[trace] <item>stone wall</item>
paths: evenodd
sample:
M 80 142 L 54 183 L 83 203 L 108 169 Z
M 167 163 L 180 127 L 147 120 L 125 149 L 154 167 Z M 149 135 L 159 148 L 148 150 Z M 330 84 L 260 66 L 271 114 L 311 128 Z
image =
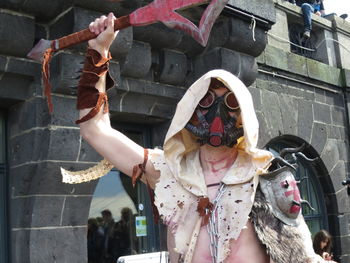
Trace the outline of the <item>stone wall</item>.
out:
M 336 252 L 342 263 L 347 262 L 350 254 L 349 221 L 349 198 L 340 182 L 349 176 L 349 137 L 350 77 L 348 52 L 329 40 L 313 60 L 291 53 L 289 43 L 279 41 L 277 37 L 288 38 L 288 26 L 302 18 L 299 9 L 283 1 L 253 0 L 247 6 L 246 1 L 231 1 L 215 24 L 207 47 L 202 47 L 187 35 L 160 24 L 123 29 L 112 47 L 111 73 L 117 82 L 116 86 L 109 91 L 111 117 L 114 122 L 129 122 L 153 127 L 153 145 L 161 145 L 177 102 L 191 83 L 210 69 L 223 68 L 237 75 L 249 88 L 253 96 L 260 124 L 261 147 L 273 139 L 282 135 L 295 136 L 308 143 L 315 153 L 319 156 L 325 169 L 319 174 L 327 204 L 329 221 L 336 238 Z M 102 158 L 80 138 L 78 126 L 73 123 L 79 117 L 75 108 L 77 83 L 86 45 L 82 44 L 57 54 L 51 64 L 51 82 L 53 86 L 54 113 L 49 115 L 42 89 L 39 63 L 26 58 L 26 54 L 40 38 L 54 39 L 85 28 L 96 16 L 112 11 L 119 15 L 124 15 L 150 1 L 128 0 L 115 2 L 90 0 L 24 1 L 3 0 L 0 5 L 0 105 L 7 110 L 8 128 L 8 152 L 10 185 L 11 229 L 11 247 L 12 263 L 29 262 L 86 262 L 86 223 L 92 196 L 97 182 L 74 185 L 61 184 L 60 166 L 71 170 L 89 167 Z M 346 44 L 349 39 L 348 23 L 336 17 L 329 21 L 314 16 L 316 44 L 330 35 Z M 195 21 L 201 10 L 197 8 L 189 11 Z M 252 27 L 252 21 L 256 21 L 256 28 Z M 277 20 L 270 33 L 266 33 Z
M 78 126 L 73 123 L 79 116 L 75 109 L 77 80 L 84 56 L 86 43 L 58 53 L 53 59 L 50 68 L 53 97 L 54 113 L 50 116 L 42 89 L 40 64 L 25 56 L 40 38 L 55 39 L 85 28 L 97 16 L 112 11 L 120 17 L 151 1 L 132 0 L 112 2 L 87 0 L 27 1 L 2 0 L 0 6 L 0 105 L 7 110 L 8 128 L 8 151 L 10 188 L 11 256 L 11 263 L 46 262 L 60 262 L 79 263 L 87 261 L 86 240 L 86 225 L 91 199 L 97 182 L 74 185 L 61 184 L 60 166 L 75 171 L 91 166 L 102 158 L 80 138 Z M 274 6 L 271 0 L 253 0 L 254 5 L 258 6 L 263 2 L 261 17 L 266 22 L 257 24 L 253 31 L 249 27 L 252 21 L 249 12 L 254 11 L 251 7 L 245 8 L 244 2 L 231 5 L 220 17 L 214 27 L 207 47 L 203 47 L 182 32 L 170 29 L 161 24 L 123 29 L 111 49 L 113 59 L 111 63 L 111 74 L 118 84 L 109 91 L 111 117 L 113 121 L 152 125 L 154 146 L 161 144 L 178 100 L 182 97 L 186 87 L 207 70 L 218 68 L 224 68 L 239 76 L 248 86 L 255 82 L 257 75 L 257 63 L 255 58 L 263 52 L 266 44 L 266 31 L 274 21 Z M 195 8 L 188 13 L 196 20 L 202 8 Z M 246 14 L 236 11 L 231 8 L 243 10 Z

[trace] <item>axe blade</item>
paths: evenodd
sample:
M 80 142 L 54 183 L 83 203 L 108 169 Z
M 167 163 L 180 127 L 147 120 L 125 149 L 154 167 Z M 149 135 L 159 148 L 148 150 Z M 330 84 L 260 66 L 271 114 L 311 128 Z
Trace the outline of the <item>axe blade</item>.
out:
M 41 39 L 32 49 L 27 55 L 27 57 L 37 61 L 40 62 L 42 62 L 43 58 L 43 55 L 46 50 L 51 47 L 51 45 L 52 41 L 47 40 L 43 39 Z

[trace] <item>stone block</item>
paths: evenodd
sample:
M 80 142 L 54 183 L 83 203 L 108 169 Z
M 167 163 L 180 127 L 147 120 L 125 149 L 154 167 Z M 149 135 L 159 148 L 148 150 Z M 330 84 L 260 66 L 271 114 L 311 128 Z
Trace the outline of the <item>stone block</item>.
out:
M 332 108 L 331 114 L 332 116 L 332 124 L 335 125 L 341 126 L 345 127 L 346 125 L 346 114 L 343 108 L 333 107 Z
M 53 229 L 36 229 L 30 230 L 30 238 L 29 242 L 30 252 L 30 262 L 53 262 L 62 263 L 66 262 L 75 263 L 87 262 L 87 247 L 86 240 L 87 226 L 81 226 L 79 227 L 69 227 Z
M 7 99 L 12 101 L 13 102 L 8 104 L 13 105 L 17 102 L 26 100 L 32 97 L 32 89 L 31 84 L 33 80 L 31 77 L 28 77 L 10 73 L 6 73 L 2 75 L 0 73 L 0 84 L 1 88 L 0 91 L 0 96 L 1 100 Z M 2 106 L 5 107 L 5 103 L 1 103 Z
M 288 58 L 287 53 L 280 49 L 269 45 L 266 46 L 265 53 L 266 65 L 276 68 L 288 71 Z
M 327 141 L 327 129 L 325 124 L 319 123 L 312 123 L 309 119 L 309 122 L 312 126 L 311 137 L 311 141 L 310 143 L 313 148 L 319 153 L 317 154 L 321 154 L 324 148 Z M 328 169 L 330 168 L 328 167 L 327 167 Z
M 122 84 L 118 88 L 117 92 L 115 89 L 111 93 L 112 98 L 116 93 L 122 93 L 126 91 L 138 93 L 142 94 L 146 94 L 157 97 L 163 97 L 169 100 L 173 100 L 173 103 L 177 103 L 183 96 L 186 91 L 182 88 L 153 82 L 128 78 L 123 78 Z
M 323 122 L 321 123 L 330 124 L 332 123 L 331 116 L 331 109 L 329 105 L 317 103 L 313 103 L 314 121 Z
M 10 173 L 13 180 L 12 186 L 13 188 L 13 196 L 16 197 L 38 195 L 66 195 L 70 196 L 83 195 L 92 195 L 98 181 L 92 181 L 87 183 L 77 184 L 74 185 L 62 183 L 62 176 L 60 170 L 60 166 L 71 171 L 77 171 L 89 168 L 96 163 L 80 163 L 73 160 L 69 162 L 50 162 L 30 163 L 13 168 L 11 168 Z M 95 161 L 99 161 L 103 158 L 101 157 Z
M 141 42 L 134 41 L 131 49 L 127 56 L 123 65 L 121 65 L 121 74 L 124 76 L 136 78 L 141 78 L 146 76 L 150 70 L 152 62 L 152 57 L 150 44 Z
M 349 219 L 349 214 L 343 214 L 339 215 L 329 215 L 328 218 L 328 222 L 331 227 L 333 237 L 334 236 L 344 236 L 349 234 L 349 231 L 347 226 L 350 218 Z
M 320 89 L 315 89 L 315 101 L 318 102 L 322 103 L 326 103 L 326 98 L 325 91 Z
M 102 15 L 101 13 L 77 7 L 73 7 L 67 12 L 60 16 L 54 23 L 50 24 L 49 31 L 49 39 L 57 39 L 84 29 L 88 28 L 89 24 L 93 21 L 98 17 Z M 81 51 L 85 51 L 87 46 L 87 42 L 80 44 L 70 47 L 74 49 Z
M 11 13 L 0 12 L 0 25 L 2 25 L 0 28 L 0 46 L 1 54 L 3 54 L 20 57 L 26 57 L 26 55 L 31 49 L 34 41 L 35 29 L 35 23 L 34 18 L 29 16 Z M 4 26 L 9 25 L 11 26 Z M 16 34 L 13 33 L 16 32 Z
M 302 56 L 291 53 L 288 53 L 287 55 L 287 59 L 288 71 L 301 75 L 306 77 L 308 75 L 307 70 L 306 62 L 306 58 Z
M 329 202 L 329 205 L 327 205 L 328 210 L 328 214 L 336 214 L 347 213 L 347 210 L 348 212 L 350 208 L 349 201 L 349 197 L 347 194 L 347 189 L 344 187 L 343 189 L 334 194 L 331 194 L 327 196 L 328 201 L 326 202 Z
M 10 246 L 11 250 L 11 263 L 23 263 L 23 259 L 29 259 L 29 253 L 30 247 L 28 246 L 30 237 L 30 230 L 21 229 L 19 230 L 12 230 L 11 233 L 11 242 Z
M 261 93 L 259 89 L 257 88 L 255 88 L 251 86 L 249 87 L 248 88 L 248 89 L 251 94 L 253 99 L 254 109 L 257 111 L 261 111 L 262 107 L 261 98 Z
M 342 185 L 342 181 L 346 180 L 346 169 L 344 161 L 338 161 L 334 168 L 330 171 L 330 175 L 332 182 L 332 184 L 334 188 L 334 192 L 337 192 L 343 188 L 345 187 Z M 343 159 L 344 157 L 344 156 L 340 158 Z
M 274 1 L 270 0 L 266 1 L 262 1 L 256 0 L 250 1 L 249 5 L 248 6 L 245 0 L 228 0 L 228 4 L 232 6 L 245 11 L 251 14 L 255 15 L 268 21 L 272 24 L 276 22 L 276 14 L 275 10 Z
M 318 47 L 314 58 L 316 60 L 329 65 L 333 67 L 337 67 L 336 52 L 336 47 L 335 42 L 331 41 L 329 41 L 329 39 L 333 39 L 333 32 L 325 29 L 320 29 L 322 30 L 317 30 L 314 35 L 315 36 L 314 40 L 314 44 Z
M 12 225 L 15 228 L 47 227 L 60 226 L 61 219 L 61 215 L 64 203 L 64 197 L 60 196 L 31 196 L 25 197 L 25 196 L 11 200 L 14 205 L 11 211 Z
M 276 93 L 268 91 L 264 91 L 263 93 L 262 91 L 262 111 L 265 117 L 266 123 L 267 121 L 267 126 L 272 137 L 276 137 L 282 134 L 284 134 L 284 130 L 281 112 L 281 107 L 278 93 Z
M 267 43 L 267 39 L 266 32 L 263 28 L 256 27 L 253 32 L 250 27 L 251 21 L 246 21 L 233 17 L 232 16 L 228 22 L 227 20 L 228 25 L 223 24 L 222 27 L 228 27 L 228 32 L 225 32 L 225 30 L 221 30 L 224 35 L 218 36 L 215 38 L 218 39 L 215 44 L 214 40 L 215 34 L 221 33 L 216 31 L 216 29 L 220 24 L 216 26 L 213 30 L 212 38 L 210 40 L 209 45 L 216 46 L 222 46 L 228 49 L 234 50 L 255 57 L 259 56 L 264 50 Z M 222 41 L 225 37 L 226 34 L 228 40 Z M 220 39 L 223 44 L 220 43 Z
M 84 162 L 95 162 L 103 159 L 103 157 L 92 148 L 84 139 L 81 139 L 81 143 L 79 157 L 79 161 Z
M 319 62 L 314 60 L 308 59 L 306 59 L 308 72 L 308 76 L 312 79 L 314 79 L 325 82 L 329 84 L 335 85 L 338 86 L 342 86 L 342 79 L 341 70 Z
M 337 140 L 333 139 L 328 139 L 323 151 L 322 152 L 321 157 L 328 171 L 332 171 L 340 160 L 342 160 L 342 156 L 339 155 L 338 146 Z
M 281 109 L 280 109 L 283 126 L 283 133 L 286 134 L 293 135 L 297 135 L 298 123 L 298 109 L 295 108 L 295 104 L 296 106 L 298 101 L 294 98 L 288 95 L 284 94 L 280 94 L 279 101 L 279 102 Z
M 13 165 L 23 164 L 30 161 L 55 160 L 76 160 L 79 148 L 79 130 L 75 129 L 57 128 L 51 126 L 41 129 L 34 129 L 14 137 L 9 143 L 9 148 L 11 153 L 9 162 Z
M 344 69 L 343 68 L 344 83 L 345 87 L 350 88 L 350 70 Z
M 256 114 L 258 119 L 259 125 L 259 136 L 258 147 L 260 148 L 264 148 L 270 141 L 274 136 L 271 135 L 271 129 L 269 129 L 266 118 L 265 117 L 265 113 L 256 111 Z
M 54 18 L 72 5 L 73 0 L 57 0 L 50 2 L 43 0 L 34 0 L 28 1 L 18 0 L 12 1 L 14 0 L 4 0 L 2 1 L 6 8 L 20 12 L 21 12 L 35 16 L 38 21 L 45 22 Z
M 226 70 L 237 76 L 246 86 L 250 86 L 256 80 L 257 72 L 257 65 L 255 59 L 251 56 L 247 55 L 227 49 L 223 48 L 216 48 L 202 55 L 197 57 L 194 61 L 193 65 L 194 69 L 194 73 L 192 77 L 193 80 L 198 78 L 207 72 L 213 69 L 218 69 L 218 68 Z
M 62 216 L 62 223 L 61 221 L 62 226 L 81 226 L 86 224 L 89 213 L 92 196 L 69 196 L 71 197 L 66 197 Z
M 152 48 L 159 49 L 167 48 L 168 49 L 177 48 L 182 40 L 184 33 L 178 30 L 168 28 L 168 27 L 161 23 L 157 23 L 151 25 L 135 27 L 133 28 L 134 32 L 134 39 L 141 42 L 145 42 L 149 43 Z M 183 51 L 182 48 L 179 48 L 180 51 Z
M 159 69 L 160 67 L 159 81 L 166 84 L 173 85 L 182 85 L 186 77 L 188 68 L 187 67 L 187 56 L 182 53 L 176 51 L 170 50 L 163 50 L 160 54 L 160 58 Z
M 53 96 L 52 99 L 53 99 L 54 111 L 51 115 L 48 112 L 48 108 L 46 99 L 41 97 L 36 97 L 23 103 L 18 104 L 12 107 L 12 109 L 9 113 L 9 132 L 12 136 L 16 136 L 21 133 L 28 130 L 32 129 L 36 127 L 46 127 L 50 125 L 57 126 L 75 126 L 74 122 L 78 117 L 78 112 L 76 109 L 76 100 L 74 97 L 64 96 Z
M 130 51 L 133 45 L 133 27 L 129 27 L 119 31 L 118 35 L 111 45 L 110 50 L 113 60 L 120 61 L 118 62 L 123 63 L 126 57 Z
M 328 92 L 326 90 L 326 103 L 330 105 L 335 106 L 342 108 L 345 108 L 345 104 L 344 97 L 342 93 L 338 93 Z
M 268 44 L 277 48 L 279 48 L 287 52 L 290 52 L 290 44 L 287 42 L 283 42 L 282 38 L 283 39 L 289 39 L 289 35 L 288 26 L 287 16 L 285 12 L 279 9 L 276 9 L 276 23 L 272 26 L 270 31 L 268 33 Z

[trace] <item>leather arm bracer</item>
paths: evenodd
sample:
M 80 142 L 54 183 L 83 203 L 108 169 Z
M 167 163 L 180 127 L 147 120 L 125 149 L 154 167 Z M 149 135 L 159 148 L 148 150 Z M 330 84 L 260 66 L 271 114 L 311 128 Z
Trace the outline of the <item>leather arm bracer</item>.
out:
M 92 108 L 89 113 L 80 119 L 76 121 L 76 125 L 86 121 L 87 121 L 97 115 L 103 105 L 103 112 L 106 113 L 109 111 L 108 106 L 108 100 L 106 92 L 100 92 L 95 88 L 96 84 L 103 75 L 106 74 L 106 91 L 114 86 L 114 82 L 109 73 L 109 62 L 111 58 L 110 53 L 107 58 L 103 57 L 99 52 L 93 49 L 88 48 L 85 61 L 82 72 L 81 77 L 79 81 L 77 95 L 77 109 L 81 110 L 83 109 Z

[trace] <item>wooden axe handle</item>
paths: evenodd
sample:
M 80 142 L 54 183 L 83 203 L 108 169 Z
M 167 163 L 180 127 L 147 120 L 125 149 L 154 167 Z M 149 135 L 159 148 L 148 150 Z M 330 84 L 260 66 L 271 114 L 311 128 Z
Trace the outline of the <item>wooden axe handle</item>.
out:
M 74 45 L 85 42 L 92 39 L 96 38 L 96 34 L 92 32 L 87 28 L 78 32 L 74 33 L 58 39 L 54 41 L 54 47 L 55 51 L 67 48 Z M 131 26 L 129 15 L 127 15 L 119 18 L 115 19 L 114 24 L 114 29 L 115 31 Z

